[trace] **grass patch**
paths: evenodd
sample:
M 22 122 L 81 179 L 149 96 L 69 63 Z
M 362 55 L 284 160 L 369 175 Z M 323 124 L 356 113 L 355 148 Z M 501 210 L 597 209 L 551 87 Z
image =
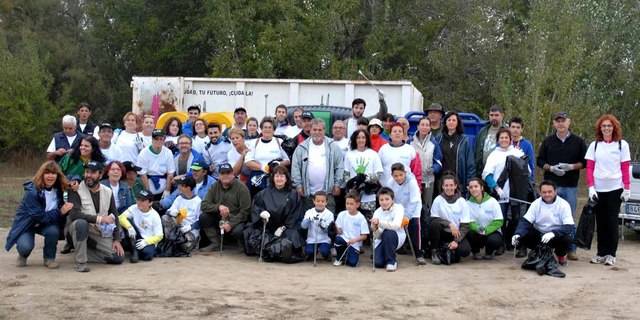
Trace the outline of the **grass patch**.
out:
M 6 161 L 0 162 L 0 227 L 8 227 L 11 225 L 16 209 L 24 194 L 23 185 L 24 182 L 31 179 L 38 168 L 47 157 L 43 154 L 25 153 L 18 153 L 8 157 Z

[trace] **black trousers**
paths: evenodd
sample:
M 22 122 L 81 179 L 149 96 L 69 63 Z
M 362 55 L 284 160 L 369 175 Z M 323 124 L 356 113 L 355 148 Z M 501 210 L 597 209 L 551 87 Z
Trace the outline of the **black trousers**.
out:
M 211 243 L 219 245 L 221 237 L 219 225 L 221 218 L 219 214 L 201 213 L 199 220 L 201 228 L 200 236 L 205 245 Z M 244 234 L 243 234 L 245 223 L 239 223 L 233 227 L 229 233 L 225 235 L 227 239 L 229 234 L 237 241 L 240 248 L 244 248 Z
M 449 243 L 454 240 L 453 236 L 450 232 L 445 230 L 446 227 L 437 221 L 431 221 L 429 230 L 430 246 L 431 249 L 437 249 Z M 469 256 L 471 248 L 466 236 L 463 240 L 458 243 L 458 247 L 455 251 L 457 257 L 465 257 Z
M 469 232 L 468 236 L 471 248 L 471 252 L 475 253 L 479 252 L 481 248 L 485 247 L 485 252 L 488 256 L 496 251 L 499 247 L 503 245 L 503 238 L 500 232 L 494 232 L 489 235 L 484 235 L 474 232 Z
M 557 236 L 550 240 L 549 245 L 554 249 L 556 256 L 565 256 L 572 242 L 572 238 L 568 235 L 562 236 Z M 530 249 L 535 249 L 540 242 L 543 234 L 535 229 L 531 229 L 531 231 L 525 235 L 521 236 L 520 243 Z
M 621 201 L 620 197 L 623 189 L 619 189 L 608 192 L 597 192 L 598 196 L 598 201 L 594 209 L 595 213 L 597 229 L 597 255 L 602 256 L 611 255 L 615 257 L 617 249 L 619 232 L 618 225 L 618 217 L 620 209 Z

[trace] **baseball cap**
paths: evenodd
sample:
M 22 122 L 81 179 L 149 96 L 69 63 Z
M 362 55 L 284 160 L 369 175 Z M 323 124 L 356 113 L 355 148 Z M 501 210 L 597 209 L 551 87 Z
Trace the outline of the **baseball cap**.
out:
M 113 130 L 113 128 L 111 124 L 106 122 L 99 125 L 99 130 L 102 130 L 104 128 L 109 128 Z
M 308 111 L 304 111 L 301 116 L 302 119 L 313 119 L 315 118 L 313 114 L 314 113 L 312 113 Z
M 192 176 L 186 175 L 178 177 L 177 176 L 174 180 L 174 181 L 176 184 L 177 185 L 185 185 L 191 187 L 192 190 L 194 188 L 196 184 L 195 180 Z
M 236 109 L 235 107 L 234 114 L 238 112 L 242 112 L 247 113 L 246 109 L 243 107 L 237 107 Z
M 149 191 L 142 189 L 137 192 L 136 197 L 138 199 L 147 200 L 151 200 L 153 196 Z
M 130 161 L 126 161 L 122 163 L 125 168 L 126 171 L 135 171 L 137 172 L 141 170 L 142 169 L 138 166 L 137 166 Z
M 85 169 L 88 170 L 97 171 L 101 171 L 104 169 L 104 165 L 102 162 L 94 161 L 90 161 L 85 165 Z
M 197 161 L 193 161 L 190 167 L 193 170 L 201 170 L 207 167 L 206 163 L 200 160 L 195 160 Z
M 382 129 L 384 128 L 381 120 L 376 118 L 375 118 L 371 120 L 370 121 L 368 125 L 368 129 L 369 128 L 374 125 L 376 125 L 380 127 Z
M 233 172 L 233 168 L 230 164 L 226 163 L 225 163 L 218 165 L 218 172 L 221 174 L 232 172 Z
M 553 120 L 557 120 L 562 118 L 563 119 L 567 119 L 568 117 L 569 119 L 568 114 L 569 113 L 562 111 L 555 113 L 553 117 Z
M 154 129 L 152 132 L 152 138 L 160 137 L 164 137 L 165 136 L 165 132 L 161 129 Z

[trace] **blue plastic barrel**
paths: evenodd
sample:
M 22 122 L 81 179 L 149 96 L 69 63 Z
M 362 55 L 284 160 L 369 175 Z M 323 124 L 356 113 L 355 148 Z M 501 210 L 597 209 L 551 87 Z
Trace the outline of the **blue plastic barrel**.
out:
M 459 113 L 459 115 L 462 120 L 465 134 L 469 139 L 471 145 L 474 145 L 476 136 L 482 128 L 488 121 L 482 119 L 477 114 L 471 113 Z M 426 116 L 426 112 L 419 112 L 413 111 L 406 114 L 405 117 L 409 122 L 410 126 L 409 131 L 409 135 L 413 135 L 417 131 L 417 127 L 419 122 L 422 117 Z

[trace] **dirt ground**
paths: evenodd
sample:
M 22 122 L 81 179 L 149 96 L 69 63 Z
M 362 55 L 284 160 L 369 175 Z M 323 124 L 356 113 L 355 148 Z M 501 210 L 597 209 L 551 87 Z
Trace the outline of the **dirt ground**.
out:
M 157 258 L 151 262 L 113 266 L 91 264 L 91 272 L 83 274 L 74 271 L 72 256 L 59 254 L 60 270 L 48 270 L 42 266 L 42 237 L 39 238 L 26 268 L 15 268 L 16 251 L 0 252 L 0 319 L 173 319 L 196 318 L 229 319 L 528 319 L 639 319 L 640 311 L 637 296 L 640 291 L 640 239 L 634 234 L 628 234 L 627 239 L 621 243 L 617 267 L 588 264 L 588 259 L 594 252 L 579 250 L 580 260 L 562 268 L 568 274 L 564 280 L 540 275 L 519 269 L 522 260 L 507 256 L 498 257 L 495 261 L 475 261 L 468 259 L 454 266 L 415 266 L 408 255 L 400 256 L 399 270 L 392 274 L 380 269 L 372 273 L 368 257 L 362 256 L 358 268 L 334 267 L 328 262 L 321 262 L 315 269 L 310 262 L 293 265 L 260 263 L 237 252 L 225 251 L 224 255 L 195 255 L 189 258 Z M 0 238 L 5 239 L 7 228 L 0 230 Z

